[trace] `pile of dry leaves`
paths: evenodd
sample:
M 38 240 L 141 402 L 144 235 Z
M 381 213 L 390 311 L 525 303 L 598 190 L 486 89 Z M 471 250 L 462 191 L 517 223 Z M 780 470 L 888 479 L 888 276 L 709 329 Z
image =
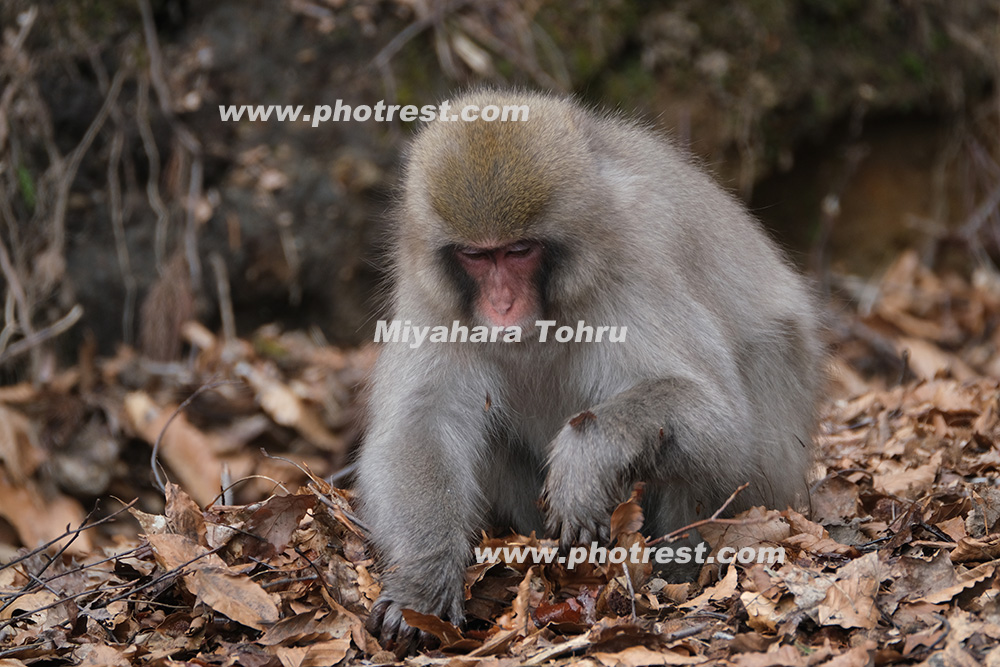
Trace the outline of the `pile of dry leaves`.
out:
M 396 662 L 363 627 L 380 585 L 347 492 L 323 478 L 345 460 L 352 442 L 350 396 L 372 361 L 370 352 L 340 352 L 301 335 L 261 331 L 253 342 L 218 339 L 195 324 L 184 333 L 195 353 L 192 366 L 153 369 L 126 353 L 105 362 L 86 357 L 46 387 L 16 386 L 0 389 L 0 527 L 0 665 L 47 664 L 297 666 Z M 758 509 L 698 528 L 716 552 L 723 547 L 784 547 L 784 563 L 705 566 L 697 583 L 668 583 L 641 565 L 565 566 L 492 562 L 469 567 L 466 628 L 411 613 L 407 620 L 438 639 L 438 646 L 405 659 L 410 665 L 582 663 L 600 665 L 734 664 L 748 667 L 882 664 L 1000 665 L 1000 487 L 1000 383 L 990 377 L 1000 371 L 1000 284 L 991 273 L 938 277 L 907 254 L 876 284 L 859 287 L 860 313 L 841 320 L 833 372 L 840 397 L 825 405 L 811 514 Z M 638 507 L 630 500 L 612 518 L 613 539 L 621 546 L 643 545 Z M 152 495 L 150 457 L 155 451 L 175 483 Z M 532 536 L 483 537 L 485 546 L 552 546 Z M 105 501 L 87 518 L 80 499 L 99 495 L 139 501 Z M 71 483 L 104 472 L 103 488 L 85 493 Z M 94 454 L 73 465 L 59 459 L 79 450 Z M 53 542 L 31 552 L 13 545 Z

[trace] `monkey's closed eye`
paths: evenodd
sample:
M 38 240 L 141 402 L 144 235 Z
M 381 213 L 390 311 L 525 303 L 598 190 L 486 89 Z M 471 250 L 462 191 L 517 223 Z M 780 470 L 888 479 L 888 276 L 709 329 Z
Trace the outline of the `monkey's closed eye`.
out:
M 509 245 L 505 250 L 507 255 L 515 257 L 523 257 L 528 255 L 535 249 L 536 245 L 528 241 L 522 241 Z
M 491 255 L 490 251 L 478 248 L 468 247 L 470 248 L 461 248 L 457 251 L 463 258 L 471 260 L 481 260 L 486 259 Z

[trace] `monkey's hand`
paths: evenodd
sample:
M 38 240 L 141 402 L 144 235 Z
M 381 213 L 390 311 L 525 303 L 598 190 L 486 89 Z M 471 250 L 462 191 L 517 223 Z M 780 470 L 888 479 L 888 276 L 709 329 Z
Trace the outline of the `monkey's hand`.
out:
M 452 590 L 456 587 L 442 584 L 436 591 L 427 591 L 425 579 L 418 579 L 421 585 L 407 585 L 407 581 L 393 576 L 384 581 L 382 593 L 372 609 L 367 625 L 369 632 L 378 637 L 383 648 L 394 651 L 400 657 L 428 644 L 433 638 L 427 632 L 419 632 L 404 621 L 403 610 L 408 609 L 437 616 L 457 626 L 465 622 L 460 585 L 458 591 Z
M 548 472 L 543 496 L 547 502 L 547 526 L 565 548 L 575 543 L 587 543 L 598 537 L 607 540 L 610 529 L 610 516 L 616 506 L 627 499 L 635 483 L 641 481 L 663 484 L 666 480 L 687 479 L 690 488 L 696 488 L 699 499 L 709 506 L 714 506 L 740 485 L 749 465 L 745 449 L 731 444 L 740 442 L 739 424 L 720 398 L 723 394 L 692 378 L 673 377 L 654 380 L 645 380 L 570 419 L 551 443 Z M 691 503 L 691 498 L 677 497 L 677 502 Z M 692 480 L 709 480 L 703 484 Z
M 602 427 L 601 418 L 592 411 L 584 411 L 566 424 L 553 441 L 549 459 L 549 470 L 542 495 L 546 513 L 546 524 L 549 534 L 559 539 L 561 548 L 566 549 L 575 544 L 589 545 L 594 541 L 605 543 L 609 541 L 611 513 L 618 504 L 627 498 L 631 485 L 625 474 L 629 467 L 627 457 L 608 456 L 619 449 L 614 441 L 620 439 Z

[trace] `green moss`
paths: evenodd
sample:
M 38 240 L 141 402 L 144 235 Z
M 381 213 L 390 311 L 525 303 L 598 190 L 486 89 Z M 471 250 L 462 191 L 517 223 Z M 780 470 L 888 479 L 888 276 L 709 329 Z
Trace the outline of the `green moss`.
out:
M 642 66 L 638 59 L 631 59 L 617 65 L 614 76 L 602 78 L 597 90 L 593 90 L 594 102 L 601 102 L 628 109 L 634 108 L 637 100 L 648 100 L 654 98 L 658 83 L 654 74 Z
M 545 33 L 562 56 L 572 81 L 589 80 L 606 70 L 609 58 L 621 49 L 627 36 L 635 34 L 646 10 L 642 3 L 630 2 L 622 0 L 579 0 L 571 3 L 554 1 L 545 3 L 535 17 L 536 27 Z
M 276 338 L 265 336 L 256 336 L 253 340 L 253 345 L 255 353 L 262 357 L 279 361 L 289 356 L 289 350 Z
M 815 114 L 819 116 L 827 116 L 831 108 L 831 102 L 826 92 L 822 90 L 814 90 L 811 94 L 812 107 Z
M 440 79 L 440 67 L 432 50 L 418 40 L 414 41 L 396 55 L 390 65 L 393 69 L 397 83 L 397 98 L 396 103 L 404 105 L 414 104 L 419 106 L 430 102 L 429 96 L 430 92 L 438 88 Z
M 940 29 L 935 31 L 931 39 L 931 47 L 933 51 L 943 51 L 948 49 L 952 45 L 952 41 L 948 34 L 943 30 Z
M 30 213 L 34 211 L 37 203 L 37 192 L 34 181 L 30 172 L 27 168 L 22 165 L 17 167 L 16 174 L 21 197 Z
M 819 20 L 834 22 L 841 22 L 854 20 L 863 14 L 869 7 L 869 0 L 800 0 L 800 8 L 803 13 L 810 15 Z
M 913 78 L 922 81 L 926 81 L 928 77 L 928 71 L 925 63 L 921 57 L 912 51 L 904 51 L 900 58 L 900 63 L 904 71 Z
M 137 27 L 141 19 L 137 3 L 131 0 L 78 0 L 74 2 L 66 2 L 54 3 L 53 8 L 54 19 L 64 25 L 74 24 L 87 35 L 99 39 L 113 36 L 130 27 Z M 154 11 L 159 3 L 154 1 L 152 4 Z

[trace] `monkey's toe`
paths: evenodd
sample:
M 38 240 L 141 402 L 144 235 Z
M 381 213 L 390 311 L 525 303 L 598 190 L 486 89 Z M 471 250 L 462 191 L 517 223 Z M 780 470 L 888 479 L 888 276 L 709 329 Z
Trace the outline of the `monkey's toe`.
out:
M 372 608 L 366 626 L 369 632 L 378 638 L 383 648 L 392 651 L 400 658 L 421 648 L 434 647 L 437 643 L 437 639 L 427 632 L 419 631 L 408 624 L 403 617 L 403 609 L 410 609 L 437 616 L 457 626 L 464 624 L 464 612 L 461 599 L 443 599 L 427 608 L 426 600 L 420 604 L 405 604 L 383 595 Z
M 418 638 L 416 630 L 407 624 L 403 618 L 401 605 L 393 600 L 383 598 L 374 605 L 366 625 L 369 632 L 378 638 L 384 649 L 393 651 L 399 658 L 411 652 L 417 647 Z
M 579 545 L 589 547 L 592 543 L 607 544 L 610 540 L 610 531 L 607 517 L 602 520 L 596 517 L 576 517 L 562 520 L 550 532 L 553 536 L 557 536 L 562 550 L 567 551 L 573 546 Z

